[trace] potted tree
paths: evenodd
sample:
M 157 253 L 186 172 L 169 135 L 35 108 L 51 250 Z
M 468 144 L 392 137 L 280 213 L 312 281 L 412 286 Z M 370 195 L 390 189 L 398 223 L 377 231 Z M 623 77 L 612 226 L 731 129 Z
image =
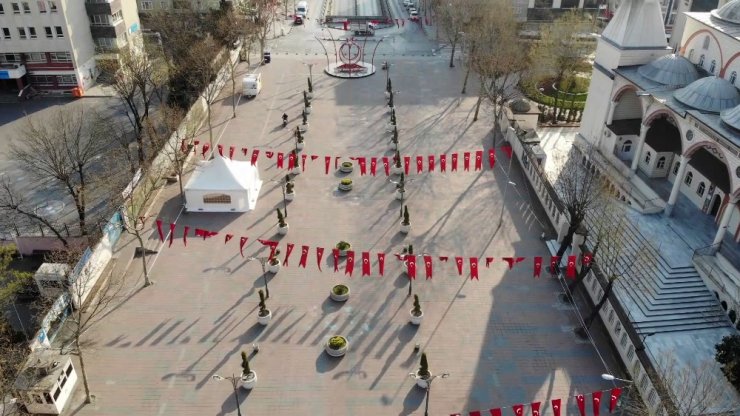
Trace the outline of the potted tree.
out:
M 309 125 L 306 111 L 304 110 L 303 110 L 301 116 L 302 114 L 302 124 L 299 128 L 303 131 L 301 132 L 307 132 L 309 128 Z
M 289 175 L 286 175 L 285 181 L 285 194 L 286 200 L 291 201 L 293 200 L 295 195 L 294 182 L 290 179 Z
M 409 232 L 411 227 L 409 214 L 407 206 L 404 206 L 403 214 L 403 218 L 400 225 L 401 225 L 400 231 L 405 234 Z
M 389 106 L 392 110 L 394 107 L 394 94 L 392 90 L 390 92 L 389 90 L 388 101 L 388 108 Z
M 257 381 L 257 373 L 250 369 L 248 358 L 246 352 L 242 351 L 241 353 L 242 363 L 241 384 L 242 388 L 249 390 L 253 388 Z
M 397 126 L 393 126 L 392 135 L 390 145 L 390 149 L 393 150 L 397 150 L 398 148 L 398 133 Z
M 399 181 L 396 185 L 396 190 L 395 195 L 396 199 L 403 201 L 405 198 L 406 189 L 405 188 L 405 176 L 403 172 L 401 172 L 400 175 Z
M 264 293 L 261 289 L 258 291 L 259 299 L 260 297 L 258 316 L 258 323 L 262 325 L 267 325 L 271 319 L 272 315 L 270 310 L 266 306 L 265 301 L 265 297 Z
M 401 158 L 400 153 L 397 149 L 393 157 L 393 163 L 391 169 L 391 173 L 394 174 L 402 174 L 403 172 L 403 168 L 401 162 Z
M 339 251 L 339 255 L 340 257 L 344 257 L 346 256 L 348 251 L 351 250 L 351 244 L 347 242 L 342 240 L 343 241 L 339 241 L 336 245 L 336 247 Z
M 298 153 L 296 149 L 293 149 L 291 152 L 293 156 L 295 163 L 294 161 L 294 166 L 290 173 L 294 175 L 298 175 L 302 172 L 301 170 L 299 161 L 300 159 L 297 153 Z
M 329 338 L 325 346 L 325 351 L 331 356 L 335 357 L 339 357 L 345 355 L 348 348 L 348 341 L 346 337 L 338 335 L 334 335 Z
M 387 100 L 391 98 L 390 97 L 392 89 L 392 83 L 390 77 L 388 77 L 386 85 L 385 96 Z
M 348 178 L 343 178 L 342 180 L 341 178 L 339 185 L 338 184 L 338 189 L 342 191 L 348 191 L 352 190 L 353 186 L 353 182 L 352 179 Z
M 307 77 L 307 83 L 308 89 L 307 96 L 310 100 L 311 99 L 313 98 L 313 91 L 312 82 L 310 77 Z
M 330 298 L 335 301 L 339 302 L 343 302 L 348 299 L 350 294 L 350 290 L 348 286 L 341 284 L 337 284 L 332 287 L 330 294 Z
M 280 260 L 276 257 L 280 254 L 280 250 L 275 250 L 275 251 L 272 256 L 268 259 L 267 264 L 267 271 L 271 273 L 275 274 L 280 270 L 281 266 Z
M 420 325 L 422 321 L 423 317 L 423 313 L 420 306 L 418 295 L 414 295 L 413 309 L 410 310 L 410 320 L 411 324 L 416 325 Z
M 339 169 L 341 173 L 351 173 L 353 170 L 353 163 L 350 161 L 345 161 L 347 162 L 342 162 Z
M 279 208 L 276 208 L 277 213 L 278 225 L 278 233 L 282 235 L 286 235 L 288 231 L 289 227 L 289 225 L 285 220 L 283 213 L 281 212 Z
M 304 103 L 304 110 L 306 114 L 310 114 L 311 112 L 311 103 L 309 99 L 306 91 L 304 89 L 303 93 Z
M 296 150 L 303 150 L 303 149 L 305 145 L 305 141 L 303 135 L 299 126 L 296 126 L 294 135 L 296 142 Z
M 419 369 L 415 372 L 416 386 L 426 389 L 428 386 L 428 380 L 432 377 L 432 373 L 429 371 L 427 358 L 426 353 L 422 353 L 421 356 Z

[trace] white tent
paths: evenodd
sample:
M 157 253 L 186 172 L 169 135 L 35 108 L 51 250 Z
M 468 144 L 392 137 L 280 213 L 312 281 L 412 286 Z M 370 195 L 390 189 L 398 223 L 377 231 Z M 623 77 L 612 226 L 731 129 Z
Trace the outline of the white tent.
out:
M 186 211 L 191 212 L 245 212 L 255 208 L 259 192 L 262 184 L 257 167 L 252 165 L 250 161 L 234 161 L 217 155 L 214 159 L 200 163 L 188 181 L 185 187 Z

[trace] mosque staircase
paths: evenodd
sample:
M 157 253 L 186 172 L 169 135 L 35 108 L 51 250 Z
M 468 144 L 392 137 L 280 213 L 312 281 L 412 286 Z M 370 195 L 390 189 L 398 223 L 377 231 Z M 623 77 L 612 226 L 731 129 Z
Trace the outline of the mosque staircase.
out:
M 631 321 L 638 334 L 679 332 L 732 326 L 717 300 L 692 265 L 680 266 L 671 266 L 629 220 L 619 219 L 614 214 L 610 219 L 606 219 L 602 211 L 585 218 L 589 229 L 595 229 L 596 221 L 609 221 L 613 224 L 619 224 L 621 246 L 619 259 L 615 261 L 617 270 L 629 270 L 614 285 L 615 294 L 628 312 Z M 641 258 L 647 259 L 643 261 L 634 261 Z M 599 253 L 595 259 L 598 265 Z M 688 257 L 687 264 L 692 261 Z M 598 220 L 593 215 L 599 215 Z

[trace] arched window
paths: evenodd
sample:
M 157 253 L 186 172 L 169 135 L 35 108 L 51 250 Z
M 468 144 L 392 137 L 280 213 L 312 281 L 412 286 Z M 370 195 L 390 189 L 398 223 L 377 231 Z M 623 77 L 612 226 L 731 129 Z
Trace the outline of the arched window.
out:
M 650 163 L 651 157 L 652 156 L 650 151 L 648 151 L 645 156 L 644 161 L 646 163 Z
M 706 187 L 704 182 L 700 182 L 697 188 L 697 195 L 702 196 L 704 194 Z
M 709 48 L 710 42 L 710 37 L 708 34 L 704 39 L 702 48 L 706 50 L 707 49 Z
M 686 176 L 685 175 L 684 183 L 687 185 L 691 185 L 693 178 L 693 174 L 692 172 L 688 172 Z
M 700 57 L 698 64 L 699 66 L 703 66 L 705 59 L 705 55 L 702 54 Z
M 733 70 L 730 76 L 729 80 L 731 84 L 735 84 L 735 82 L 737 78 L 737 72 Z
M 660 157 L 657 162 L 656 168 L 658 169 L 662 169 L 665 168 L 666 158 L 664 157 Z
M 709 72 L 713 74 L 716 68 L 716 60 L 712 60 L 710 65 Z
M 692 60 L 694 53 L 694 49 L 692 48 L 689 52 L 688 58 L 690 62 Z
M 673 169 L 673 175 L 677 175 L 680 166 L 680 162 L 676 162 Z
M 628 140 L 624 142 L 622 146 L 622 152 L 625 153 L 629 153 L 631 150 L 632 145 L 632 141 L 630 140 Z

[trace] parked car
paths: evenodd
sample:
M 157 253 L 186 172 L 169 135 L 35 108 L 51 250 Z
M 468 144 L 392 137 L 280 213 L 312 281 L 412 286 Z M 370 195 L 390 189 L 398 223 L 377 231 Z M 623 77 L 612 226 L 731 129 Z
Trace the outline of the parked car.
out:
M 410 19 L 413 21 L 417 21 L 419 18 L 418 13 L 415 9 L 412 11 L 410 11 Z
M 304 22 L 304 17 L 300 15 L 296 14 L 294 17 L 294 25 L 302 25 Z

